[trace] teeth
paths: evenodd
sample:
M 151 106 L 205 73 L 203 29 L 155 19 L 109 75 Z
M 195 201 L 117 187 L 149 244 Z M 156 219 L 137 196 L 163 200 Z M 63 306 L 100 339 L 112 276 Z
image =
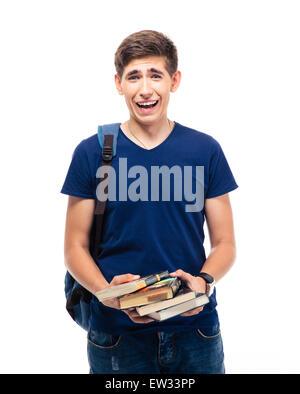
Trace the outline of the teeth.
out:
M 147 107 L 148 106 L 155 104 L 157 101 L 158 100 L 150 102 L 144 103 L 138 103 L 138 105 Z

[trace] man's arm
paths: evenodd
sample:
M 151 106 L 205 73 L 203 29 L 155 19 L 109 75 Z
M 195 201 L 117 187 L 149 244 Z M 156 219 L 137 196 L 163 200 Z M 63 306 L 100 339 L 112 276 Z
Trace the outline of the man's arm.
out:
M 214 277 L 216 281 L 220 280 L 229 270 L 233 265 L 236 255 L 236 250 L 234 232 L 233 218 L 229 195 L 228 193 L 218 197 L 206 199 L 205 204 L 205 211 L 211 246 L 211 251 L 202 268 L 201 272 L 206 272 Z
M 213 276 L 216 282 L 222 278 L 229 270 L 233 264 L 235 259 L 236 253 L 233 220 L 231 205 L 230 202 L 229 195 L 228 193 L 218 197 L 207 199 L 205 201 L 205 213 L 210 239 L 211 247 L 211 251 L 200 272 L 205 272 Z M 196 277 L 180 269 L 170 275 L 181 277 L 192 290 L 200 292 L 205 292 L 206 284 L 203 278 Z M 198 313 L 204 308 L 201 307 L 185 313 L 181 316 L 190 316 Z
M 69 196 L 66 219 L 64 252 L 65 256 L 65 264 L 68 270 L 75 279 L 79 283 L 85 288 L 93 294 L 105 288 L 134 280 L 139 279 L 140 275 L 129 274 L 116 275 L 109 284 L 103 275 L 90 254 L 89 249 L 89 235 L 93 220 L 94 210 L 94 200 L 90 199 L 85 199 Z M 129 310 L 123 311 L 128 315 L 130 319 L 137 323 L 147 323 L 154 320 L 147 317 L 140 317 L 135 311 Z M 119 310 L 120 306 L 118 298 L 113 298 L 101 302 L 105 305 Z
M 98 291 L 108 287 L 108 283 L 95 263 L 89 252 L 89 235 L 93 220 L 95 200 L 69 196 L 66 218 L 64 250 L 65 260 L 65 264 L 68 270 L 75 279 L 79 283 L 90 292 L 94 294 Z

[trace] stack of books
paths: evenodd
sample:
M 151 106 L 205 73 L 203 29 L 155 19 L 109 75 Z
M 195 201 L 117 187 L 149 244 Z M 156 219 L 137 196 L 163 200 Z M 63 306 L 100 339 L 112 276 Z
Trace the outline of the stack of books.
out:
M 150 275 L 134 281 L 110 287 L 96 293 L 96 297 L 101 301 L 111 298 L 118 297 L 120 304 L 120 309 L 126 309 L 134 307 L 140 316 L 148 316 L 158 321 L 162 321 L 209 303 L 209 297 L 205 294 L 196 292 L 186 288 L 179 278 L 175 277 L 170 277 L 168 270 L 161 273 Z

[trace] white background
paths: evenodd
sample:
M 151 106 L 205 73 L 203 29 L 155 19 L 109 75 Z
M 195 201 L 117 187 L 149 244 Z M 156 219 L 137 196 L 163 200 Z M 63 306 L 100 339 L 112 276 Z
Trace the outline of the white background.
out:
M 227 373 L 300 373 L 299 312 L 299 125 L 300 60 L 299 55 L 299 2 L 290 0 L 212 1 L 187 0 L 139 1 L 48 0 L 1 1 L 0 12 L 1 61 L 0 83 L 1 133 L 1 271 L 0 298 L 1 302 L 0 373 L 88 373 L 85 332 L 74 324 L 65 311 L 63 241 L 67 197 L 60 192 L 75 146 L 83 139 L 95 133 L 98 124 L 126 121 L 128 114 L 124 98 L 117 94 L 114 84 L 114 53 L 120 43 L 127 35 L 142 29 L 154 29 L 167 34 L 178 47 L 179 67 L 183 76 L 180 89 L 170 97 L 169 119 L 210 134 L 220 142 L 239 186 L 231 195 L 238 253 L 234 267 L 218 284 L 218 309 L 222 327 Z M 206 249 L 209 254 L 209 243 L 206 239 Z

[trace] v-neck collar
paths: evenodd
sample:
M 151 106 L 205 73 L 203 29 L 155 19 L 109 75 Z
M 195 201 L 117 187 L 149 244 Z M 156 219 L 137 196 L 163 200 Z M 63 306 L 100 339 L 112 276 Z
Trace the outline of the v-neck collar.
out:
M 174 126 L 172 130 L 166 138 L 158 145 L 150 149 L 146 149 L 138 145 L 129 138 L 127 136 L 123 131 L 121 128 L 121 124 L 119 128 L 121 133 L 127 141 L 128 141 L 136 147 L 136 148 L 145 152 L 153 152 L 153 151 L 158 149 L 164 145 L 166 143 L 173 137 L 176 130 L 178 126 L 178 123 L 174 121 Z

